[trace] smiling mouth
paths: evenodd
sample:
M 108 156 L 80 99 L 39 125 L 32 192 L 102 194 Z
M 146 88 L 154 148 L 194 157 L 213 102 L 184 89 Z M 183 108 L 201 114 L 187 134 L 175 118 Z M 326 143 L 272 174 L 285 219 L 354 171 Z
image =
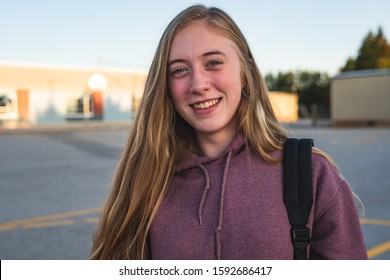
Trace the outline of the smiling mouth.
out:
M 203 102 L 192 104 L 191 106 L 196 109 L 206 109 L 214 106 L 218 104 L 222 98 L 218 98 L 214 99 Z

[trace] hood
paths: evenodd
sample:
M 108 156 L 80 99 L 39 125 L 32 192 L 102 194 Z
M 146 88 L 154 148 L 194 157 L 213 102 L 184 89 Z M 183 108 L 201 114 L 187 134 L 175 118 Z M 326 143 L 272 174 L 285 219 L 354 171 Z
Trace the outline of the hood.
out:
M 185 156 L 183 160 L 176 164 L 173 173 L 175 174 L 191 168 L 200 167 L 198 166 L 204 164 L 226 157 L 230 152 L 234 156 L 242 151 L 247 146 L 247 142 L 245 138 L 240 134 L 238 134 L 223 152 L 219 155 L 215 157 L 200 156 L 194 153 L 190 152 Z

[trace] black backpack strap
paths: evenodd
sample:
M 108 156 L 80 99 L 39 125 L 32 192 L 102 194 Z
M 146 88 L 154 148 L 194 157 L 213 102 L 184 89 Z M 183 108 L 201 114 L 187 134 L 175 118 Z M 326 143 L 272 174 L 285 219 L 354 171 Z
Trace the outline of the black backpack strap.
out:
M 312 181 L 312 170 L 311 159 L 313 140 L 311 139 L 303 139 L 287 138 L 284 144 L 283 175 L 284 190 L 283 197 L 285 205 L 287 209 L 290 225 L 291 223 L 291 237 L 294 248 L 294 259 L 308 259 L 307 252 L 307 247 L 310 243 L 310 231 L 307 225 L 310 212 L 313 200 Z

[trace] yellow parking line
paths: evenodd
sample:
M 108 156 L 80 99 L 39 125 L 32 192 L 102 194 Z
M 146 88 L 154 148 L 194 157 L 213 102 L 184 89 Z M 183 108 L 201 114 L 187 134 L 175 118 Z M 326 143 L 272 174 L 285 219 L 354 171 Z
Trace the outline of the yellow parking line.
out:
M 0 224 L 0 232 L 13 230 L 19 227 L 36 223 L 40 223 L 49 221 L 62 220 L 66 218 L 68 218 L 80 216 L 88 214 L 101 212 L 102 208 L 88 208 L 88 209 L 66 212 L 54 214 L 39 216 L 34 217 L 26 219 L 17 220 L 3 223 Z
M 9 231 L 14 230 L 16 227 L 13 225 L 4 224 L 0 224 L 0 232 Z
M 390 241 L 389 241 L 385 243 L 384 243 L 373 248 L 367 251 L 368 256 L 370 259 L 375 257 L 390 250 Z
M 84 220 L 85 222 L 85 223 L 89 224 L 93 224 L 98 223 L 99 219 L 98 217 L 94 218 L 89 218 Z
M 368 224 L 377 225 L 390 226 L 390 221 L 374 219 L 369 219 L 361 218 L 360 221 L 361 224 Z
M 23 228 L 27 229 L 38 228 L 43 228 L 60 226 L 69 225 L 73 225 L 75 222 L 75 220 L 60 220 L 56 221 L 49 221 L 34 223 L 27 224 L 23 225 Z

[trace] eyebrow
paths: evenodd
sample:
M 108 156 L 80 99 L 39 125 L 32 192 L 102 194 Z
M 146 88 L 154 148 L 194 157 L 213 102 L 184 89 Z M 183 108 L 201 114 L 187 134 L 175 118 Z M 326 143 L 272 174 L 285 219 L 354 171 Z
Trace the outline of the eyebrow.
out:
M 203 57 L 205 57 L 213 55 L 219 55 L 226 56 L 226 54 L 220 51 L 216 50 L 215 51 L 211 51 L 204 54 L 203 53 Z
M 223 52 L 216 50 L 212 51 L 210 51 L 203 54 L 202 57 L 206 57 L 214 55 L 221 55 L 226 57 L 227 55 Z M 187 61 L 183 59 L 176 59 L 168 62 L 168 67 L 169 67 L 173 64 L 178 63 L 182 63 Z

